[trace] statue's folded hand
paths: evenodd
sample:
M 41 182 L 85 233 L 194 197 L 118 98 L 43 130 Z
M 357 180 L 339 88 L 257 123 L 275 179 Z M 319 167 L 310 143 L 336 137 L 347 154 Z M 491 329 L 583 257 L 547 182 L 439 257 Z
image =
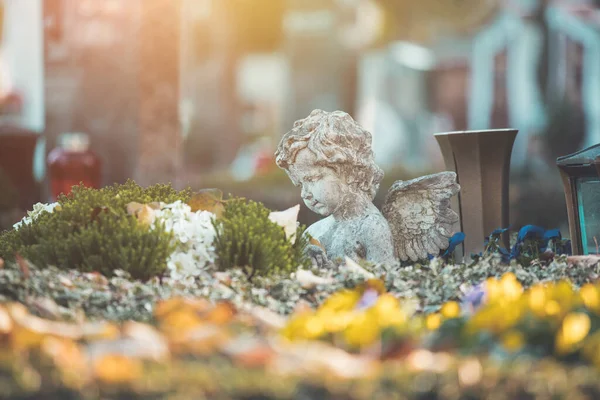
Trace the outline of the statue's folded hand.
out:
M 317 268 L 322 268 L 330 266 L 331 262 L 328 258 L 326 253 L 324 249 L 314 244 L 309 244 L 305 250 L 306 255 L 312 260 L 314 266 L 319 267 Z

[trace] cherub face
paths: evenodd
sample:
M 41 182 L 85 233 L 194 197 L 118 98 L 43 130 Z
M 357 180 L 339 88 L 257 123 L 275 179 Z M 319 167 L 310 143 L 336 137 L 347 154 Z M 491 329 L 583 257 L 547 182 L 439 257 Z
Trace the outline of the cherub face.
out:
M 288 174 L 296 186 L 301 186 L 302 189 L 301 194 L 304 202 L 309 209 L 323 216 L 328 216 L 334 213 L 341 203 L 343 196 L 347 190 L 347 186 L 340 176 L 333 169 L 322 166 L 315 165 L 316 157 L 309 149 L 302 149 L 297 153 L 295 161 L 289 168 Z

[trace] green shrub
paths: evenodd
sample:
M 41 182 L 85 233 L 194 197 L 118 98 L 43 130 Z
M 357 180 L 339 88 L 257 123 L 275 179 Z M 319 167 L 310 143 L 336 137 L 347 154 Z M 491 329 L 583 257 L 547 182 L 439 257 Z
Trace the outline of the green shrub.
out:
M 187 201 L 191 195 L 190 189 L 178 192 L 169 185 L 154 185 L 144 189 L 131 180 L 123 185 L 116 185 L 100 189 L 92 189 L 81 186 L 74 187 L 70 195 L 61 195 L 58 200 L 60 206 L 51 213 L 43 212 L 30 224 L 24 224 L 17 230 L 8 231 L 0 235 L 0 257 L 11 260 L 17 252 L 38 266 L 53 265 L 63 269 L 75 269 L 83 271 L 96 271 L 111 276 L 116 269 L 126 270 L 136 279 L 146 279 L 161 273 L 165 270 L 167 258 L 173 249 L 171 243 L 172 234 L 165 231 L 164 226 L 158 225 L 153 229 L 139 222 L 134 216 L 128 215 L 126 207 L 129 202 L 148 203 L 160 201 L 170 203 L 178 200 Z
M 284 230 L 281 226 L 269 220 L 269 210 L 260 203 L 239 198 L 228 200 L 222 217 L 213 221 L 216 230 L 215 247 L 217 258 L 217 267 L 221 270 L 227 270 L 237 267 L 241 267 L 249 281 L 256 276 L 267 276 L 278 273 L 289 273 L 301 266 L 307 266 L 309 261 L 304 254 L 308 241 L 303 234 L 304 226 L 297 227 L 295 244 L 286 238 Z

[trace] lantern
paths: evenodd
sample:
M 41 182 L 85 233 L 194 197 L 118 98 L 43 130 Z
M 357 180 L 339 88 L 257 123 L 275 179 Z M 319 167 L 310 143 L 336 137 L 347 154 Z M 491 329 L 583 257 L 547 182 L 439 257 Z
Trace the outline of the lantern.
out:
M 466 236 L 464 243 L 464 256 L 469 257 L 471 253 L 478 253 L 484 250 L 482 238 L 499 227 L 507 227 L 509 223 L 509 175 L 512 147 L 519 130 L 511 129 L 492 129 L 488 130 L 438 133 L 434 135 L 437 140 L 441 150 L 447 170 L 456 172 L 458 182 L 461 187 L 459 195 L 451 200 L 452 208 L 460 215 L 460 222 L 455 225 L 454 230 L 463 232 Z M 506 233 L 503 237 L 505 245 L 510 244 Z
M 600 241 L 600 143 L 596 145 L 569 155 L 557 158 L 557 165 L 560 171 L 565 193 L 573 255 L 579 255 L 598 254 L 598 248 Z
M 59 145 L 49 153 L 48 158 L 50 185 L 52 201 L 55 201 L 61 193 L 67 195 L 71 192 L 71 187 L 81 184 L 87 187 L 95 188 L 99 188 L 101 184 L 101 163 L 99 158 L 90 148 L 90 144 L 88 135 L 81 133 L 67 133 L 59 136 Z

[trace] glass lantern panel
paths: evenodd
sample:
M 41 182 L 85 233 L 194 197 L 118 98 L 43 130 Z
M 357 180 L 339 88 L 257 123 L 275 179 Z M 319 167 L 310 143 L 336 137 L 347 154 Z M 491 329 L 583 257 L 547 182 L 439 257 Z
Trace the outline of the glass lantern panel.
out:
M 598 249 L 600 245 L 600 181 L 595 177 L 578 179 L 576 183 L 580 226 L 582 242 L 583 255 L 592 254 L 599 254 Z

